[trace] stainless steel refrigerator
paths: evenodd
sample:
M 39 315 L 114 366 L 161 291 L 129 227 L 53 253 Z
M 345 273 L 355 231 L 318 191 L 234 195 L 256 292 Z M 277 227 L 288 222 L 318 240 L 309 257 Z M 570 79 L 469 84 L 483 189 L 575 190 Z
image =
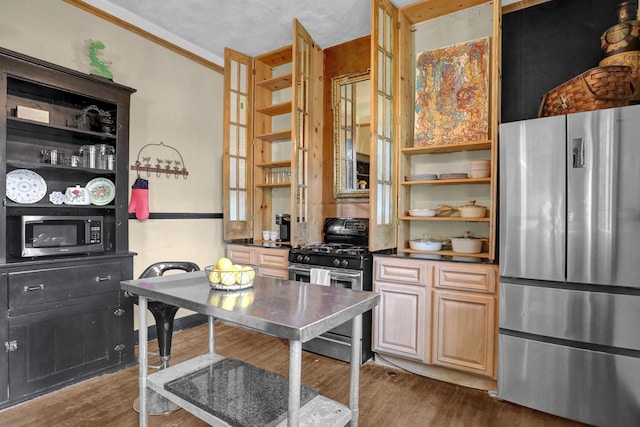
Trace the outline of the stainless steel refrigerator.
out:
M 500 125 L 499 158 L 500 204 L 499 223 L 500 296 L 498 397 L 539 410 L 598 426 L 640 426 L 640 106 L 626 107 L 507 123 Z

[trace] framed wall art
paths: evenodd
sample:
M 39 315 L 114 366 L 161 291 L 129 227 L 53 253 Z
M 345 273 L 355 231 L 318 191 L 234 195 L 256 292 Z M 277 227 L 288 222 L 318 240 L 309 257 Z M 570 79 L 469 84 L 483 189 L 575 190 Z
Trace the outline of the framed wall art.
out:
M 417 54 L 416 66 L 415 121 L 414 146 L 445 145 L 488 139 L 489 91 L 489 60 L 490 38 L 486 37 Z

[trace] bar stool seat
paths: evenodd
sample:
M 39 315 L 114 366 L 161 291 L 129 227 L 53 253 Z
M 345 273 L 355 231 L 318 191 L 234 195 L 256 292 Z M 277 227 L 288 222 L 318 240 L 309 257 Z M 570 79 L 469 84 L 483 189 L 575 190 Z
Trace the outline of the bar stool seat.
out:
M 179 307 L 161 302 L 148 299 L 147 307 L 154 317 L 156 326 L 160 361 L 160 365 L 156 366 L 149 365 L 150 368 L 163 369 L 169 367 L 169 360 L 171 356 L 171 349 L 174 319 Z M 151 265 L 140 275 L 139 279 L 162 276 L 166 272 L 172 270 L 179 270 L 186 272 L 199 271 L 200 269 L 197 264 L 191 262 L 179 261 L 170 261 L 168 262 L 159 262 Z M 148 411 L 149 415 L 157 415 L 166 414 L 175 411 L 179 407 L 151 390 L 148 390 Z M 125 291 L 125 294 L 133 303 L 138 304 L 138 296 Z M 135 410 L 139 412 L 139 400 L 137 397 L 133 405 Z

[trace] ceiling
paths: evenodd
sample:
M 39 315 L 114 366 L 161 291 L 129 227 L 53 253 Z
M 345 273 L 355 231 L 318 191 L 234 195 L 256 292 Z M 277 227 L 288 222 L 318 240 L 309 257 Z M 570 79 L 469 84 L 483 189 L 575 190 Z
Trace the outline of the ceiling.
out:
M 298 19 L 318 45 L 324 49 L 370 34 L 371 0 L 192 0 L 170 1 L 146 0 L 75 0 L 68 3 L 87 5 L 157 38 L 206 61 L 222 67 L 224 63 L 224 48 L 228 47 L 247 55 L 254 56 L 291 44 L 292 40 L 293 18 Z M 417 2 L 415 0 L 390 0 L 395 6 L 400 7 Z M 502 0 L 503 5 L 513 3 L 518 0 Z

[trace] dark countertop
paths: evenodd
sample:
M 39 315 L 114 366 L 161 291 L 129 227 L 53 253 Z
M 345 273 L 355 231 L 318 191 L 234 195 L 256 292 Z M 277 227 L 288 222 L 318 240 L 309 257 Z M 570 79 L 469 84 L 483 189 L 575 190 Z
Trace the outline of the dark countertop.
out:
M 233 240 L 226 240 L 225 243 L 228 244 L 235 244 L 239 245 L 255 247 L 264 248 L 289 249 L 292 247 L 290 244 L 281 243 L 276 241 L 276 242 L 271 241 L 265 242 L 267 241 L 262 241 L 254 242 L 253 239 L 237 239 Z
M 485 258 L 475 257 L 471 254 L 466 255 L 462 254 L 458 256 L 443 255 L 422 253 L 403 253 L 380 251 L 382 252 L 374 252 L 373 255 L 376 256 L 392 257 L 397 258 L 412 259 L 430 261 L 439 261 L 452 262 L 469 263 L 489 265 L 495 264 L 495 263 Z

